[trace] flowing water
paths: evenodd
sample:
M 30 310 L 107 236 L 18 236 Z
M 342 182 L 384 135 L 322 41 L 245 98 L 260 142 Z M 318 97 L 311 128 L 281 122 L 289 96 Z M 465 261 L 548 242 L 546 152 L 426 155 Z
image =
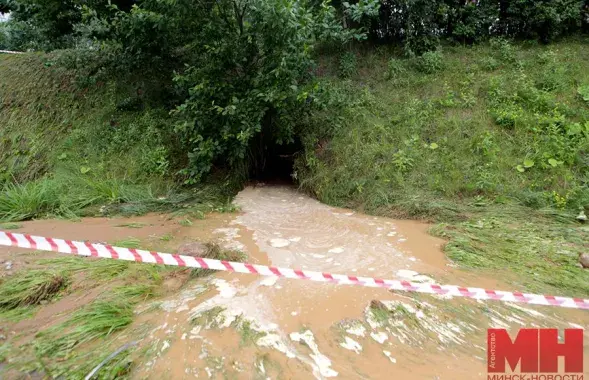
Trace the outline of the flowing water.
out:
M 132 331 L 141 332 L 140 345 L 144 353 L 133 373 L 134 378 L 175 379 L 190 378 L 285 379 L 341 378 L 346 379 L 463 379 L 486 378 L 486 329 L 490 327 L 507 328 L 513 332 L 522 327 L 587 327 L 589 319 L 587 313 L 543 307 L 533 307 L 403 293 L 393 293 L 386 290 L 236 274 L 221 273 L 190 283 L 176 294 L 141 307 Z M 188 241 L 216 239 L 227 247 L 240 249 L 247 253 L 249 262 L 353 275 L 515 290 L 496 276 L 484 276 L 459 270 L 446 259 L 441 250 L 444 242 L 427 234 L 428 224 L 367 216 L 348 210 L 329 207 L 284 186 L 246 187 L 235 200 L 242 210 L 237 215 L 213 215 L 188 227 L 181 227 L 162 216 L 149 216 L 135 219 L 151 225 L 133 233 L 141 238 L 167 233 L 174 237 L 166 248 L 171 250 Z M 86 219 L 72 227 L 70 222 L 49 223 L 42 221 L 25 224 L 26 232 L 58 237 L 111 241 L 129 232 L 113 228 L 116 222 L 104 219 Z

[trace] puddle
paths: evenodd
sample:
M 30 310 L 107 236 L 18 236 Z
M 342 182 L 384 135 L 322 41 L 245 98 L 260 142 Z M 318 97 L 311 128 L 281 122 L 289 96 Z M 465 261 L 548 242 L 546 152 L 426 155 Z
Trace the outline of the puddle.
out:
M 136 360 L 133 378 L 234 378 L 253 379 L 282 378 L 459 379 L 486 378 L 486 328 L 503 327 L 514 330 L 523 326 L 571 327 L 570 323 L 587 327 L 587 313 L 547 308 L 513 305 L 403 293 L 393 293 L 383 289 L 366 288 L 237 274 L 219 273 L 214 276 L 193 281 L 174 294 L 141 306 L 134 326 L 148 326 L 147 333 L 139 337 L 143 355 Z M 368 216 L 324 205 L 287 187 L 260 186 L 243 190 L 234 201 L 243 210 L 239 215 L 213 215 L 184 227 L 165 215 L 153 215 L 131 219 L 143 228 L 120 227 L 127 219 L 84 219 L 78 223 L 63 221 L 37 221 L 24 223 L 23 231 L 40 235 L 111 242 L 133 236 L 153 248 L 171 251 L 187 241 L 216 239 L 229 248 L 238 248 L 247 253 L 249 262 L 343 274 L 514 290 L 496 279 L 458 270 L 446 259 L 441 250 L 444 241 L 427 234 L 428 224 Z M 7 257 L 18 267 L 18 250 L 0 249 L 1 257 Z

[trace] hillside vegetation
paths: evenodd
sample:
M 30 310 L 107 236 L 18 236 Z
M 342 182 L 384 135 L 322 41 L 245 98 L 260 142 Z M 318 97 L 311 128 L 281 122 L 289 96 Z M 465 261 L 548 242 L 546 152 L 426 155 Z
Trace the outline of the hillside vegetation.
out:
M 223 209 L 236 189 L 237 181 L 212 178 L 214 190 L 205 185 L 182 190 L 171 178 L 170 158 L 178 153 L 170 150 L 174 146 L 171 134 L 169 112 L 161 106 L 152 106 L 137 95 L 137 86 L 124 86 L 111 81 L 94 83 L 91 87 L 81 86 L 75 71 L 65 63 L 69 58 L 67 53 L 59 54 L 0 55 L 0 122 L 2 133 L 0 144 L 0 183 L 4 184 L 0 199 L 0 221 L 16 221 L 50 216 L 69 217 L 122 213 L 126 215 L 141 214 L 149 211 L 181 209 L 202 218 L 203 212 Z
M 111 0 L 0 0 L 0 12 L 11 12 L 8 22 L 0 22 L 0 49 L 21 50 L 23 54 L 0 54 L 0 229 L 19 229 L 21 220 L 143 214 L 152 211 L 175 212 L 179 225 L 188 226 L 211 211 L 232 211 L 231 199 L 247 182 L 278 174 L 322 202 L 389 217 L 425 219 L 434 223 L 430 232 L 447 240 L 445 252 L 456 264 L 481 272 L 490 271 L 515 290 L 589 298 L 589 270 L 579 267 L 578 254 L 589 253 L 589 227 L 582 219 L 589 211 L 589 3 L 584 0 L 388 0 L 327 1 L 283 0 Z M 126 333 L 138 304 L 159 294 L 166 278 L 181 275 L 185 280 L 207 274 L 114 261 L 67 258 L 40 260 L 29 252 L 34 270 L 22 269 L 0 280 L 0 326 L 32 317 L 45 304 L 72 293 L 80 277 L 88 288 L 112 289 L 56 324 L 43 327 L 33 340 L 15 348 L 9 340 L 0 341 L 0 370 L 53 377 L 81 378 L 117 347 L 112 332 Z M 131 377 L 133 360 L 127 352 L 101 370 L 100 378 Z M 209 257 L 241 260 L 243 255 L 208 245 Z M 132 248 L 158 248 L 131 238 L 111 243 Z M 275 165 L 285 157 L 294 157 L 290 165 Z M 170 240 L 170 236 L 155 237 L 157 245 Z
M 391 50 L 382 48 L 326 59 L 323 68 L 327 81 L 335 94 L 334 105 L 311 118 L 305 139 L 305 149 L 298 158 L 295 173 L 300 185 L 324 202 L 339 206 L 356 208 L 379 215 L 427 219 L 441 222 L 431 232 L 450 240 L 445 249 L 450 258 L 465 266 L 501 270 L 509 280 L 514 272 L 520 275 L 512 281 L 529 290 L 589 295 L 589 272 L 578 267 L 577 255 L 589 249 L 589 229 L 576 221 L 575 216 L 589 207 L 589 99 L 586 94 L 589 82 L 589 50 L 585 38 L 548 45 L 524 44 L 514 45 L 503 40 L 473 47 L 450 47 L 413 59 L 402 59 Z

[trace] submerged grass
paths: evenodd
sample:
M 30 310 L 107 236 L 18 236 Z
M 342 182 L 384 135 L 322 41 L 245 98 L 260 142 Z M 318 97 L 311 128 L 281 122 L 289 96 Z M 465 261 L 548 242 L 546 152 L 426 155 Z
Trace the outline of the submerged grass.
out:
M 104 338 L 118 331 L 123 329 L 131 323 L 133 319 L 133 304 L 126 299 L 118 299 L 114 298 L 106 300 L 98 300 L 78 311 L 74 313 L 70 319 L 65 322 L 38 334 L 35 344 L 35 350 L 38 355 L 42 357 L 52 358 L 57 357 L 65 357 L 70 352 L 81 345 L 99 338 Z
M 205 245 L 206 249 L 202 257 L 205 258 L 209 258 L 219 260 L 238 262 L 244 261 L 246 257 L 244 253 L 240 251 L 223 248 L 222 246 L 217 243 L 213 242 L 206 242 Z M 216 272 L 215 270 L 198 268 L 191 270 L 191 278 L 203 277 L 211 274 Z
M 44 270 L 19 271 L 7 280 L 0 282 L 0 322 L 15 322 L 32 316 L 41 306 L 37 305 L 43 300 L 51 301 L 64 291 L 70 279 L 83 279 L 85 291 L 97 287 L 105 290 L 96 299 L 76 310 L 64 320 L 39 332 L 32 342 L 19 347 L 6 348 L 7 367 L 26 373 L 35 371 L 51 378 L 83 378 L 110 353 L 116 350 L 121 343 L 120 334 L 134 334 L 125 330 L 132 322 L 136 305 L 162 293 L 162 283 L 167 276 L 174 276 L 176 271 L 187 272 L 184 268 L 132 263 L 115 260 L 97 260 L 90 258 L 64 256 L 51 259 L 40 259 L 38 263 L 48 269 Z M 116 357 L 100 370 L 98 378 L 124 378 L 130 374 L 133 362 L 128 350 Z M 207 257 L 236 260 L 244 257 L 240 252 L 227 250 L 211 242 L 207 247 Z M 116 244 L 136 247 L 140 245 L 140 240 L 129 238 Z M 220 310 L 216 310 L 206 316 L 217 315 Z M 197 276 L 209 274 L 201 271 Z
M 552 213 L 531 212 L 523 207 L 510 206 L 499 208 L 491 207 L 472 216 L 466 221 L 460 223 L 440 224 L 431 229 L 431 233 L 449 240 L 445 250 L 449 258 L 467 267 L 503 271 L 504 279 L 516 284 L 518 288 L 542 293 L 546 292 L 577 297 L 589 297 L 589 272 L 578 266 L 578 255 L 586 250 L 589 239 L 589 227 L 574 222 L 573 213 L 564 220 L 560 220 Z
M 31 270 L 29 271 L 21 271 L 1 282 L 0 283 L 0 310 L 4 311 L 14 309 L 25 306 L 37 305 L 42 301 L 48 301 L 56 297 L 60 291 L 66 288 L 69 283 L 68 277 L 62 273 L 49 270 Z

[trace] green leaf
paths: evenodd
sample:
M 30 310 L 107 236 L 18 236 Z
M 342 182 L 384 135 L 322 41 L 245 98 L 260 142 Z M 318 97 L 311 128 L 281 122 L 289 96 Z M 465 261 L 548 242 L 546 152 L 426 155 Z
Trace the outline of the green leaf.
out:
M 91 171 L 91 168 L 85 166 L 81 166 L 83 167 L 80 167 L 80 172 L 83 174 L 85 174 Z
M 521 165 L 517 165 L 516 168 L 516 170 L 523 173 L 524 171 L 525 173 L 525 168 Z
M 431 143 L 429 147 L 429 148 L 433 150 L 438 149 L 438 147 L 439 147 L 437 143 Z
M 582 100 L 589 102 L 589 85 L 585 85 L 578 87 L 577 91 L 580 96 L 584 99 Z
M 534 164 L 535 164 L 533 160 L 527 159 L 523 162 L 525 168 L 530 168 L 534 166 Z
M 67 158 L 67 154 L 65 153 L 63 153 L 59 155 L 58 158 L 59 160 L 63 160 Z
M 552 158 L 548 160 L 548 163 L 553 167 L 557 167 L 559 163 L 556 159 Z

